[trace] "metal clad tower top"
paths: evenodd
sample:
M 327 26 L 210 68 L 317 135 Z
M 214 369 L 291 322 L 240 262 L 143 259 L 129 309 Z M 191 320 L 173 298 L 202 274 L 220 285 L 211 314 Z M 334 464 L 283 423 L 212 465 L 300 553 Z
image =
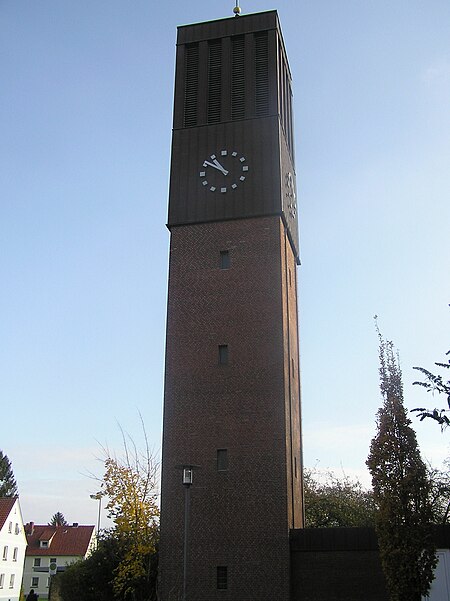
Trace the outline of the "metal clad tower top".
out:
M 298 263 L 299 257 L 291 77 L 277 12 L 269 11 L 178 27 L 175 88 L 171 177 L 168 224 L 169 228 L 181 224 L 277 214 L 283 217 Z M 249 159 L 247 172 L 239 175 L 239 181 L 228 167 L 234 163 L 230 158 L 223 159 L 223 177 L 204 177 L 203 163 L 220 151 L 237 152 Z

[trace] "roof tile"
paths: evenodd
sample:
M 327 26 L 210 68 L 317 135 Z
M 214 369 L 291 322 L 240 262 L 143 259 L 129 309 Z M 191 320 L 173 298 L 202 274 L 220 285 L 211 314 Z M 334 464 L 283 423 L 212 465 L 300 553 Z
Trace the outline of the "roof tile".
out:
M 8 517 L 18 497 L 0 497 L 0 529 L 2 528 Z
M 35 525 L 31 523 L 25 525 L 25 532 L 28 544 L 26 551 L 26 556 L 50 556 L 54 557 L 63 556 L 84 556 L 88 549 L 95 527 L 93 526 L 63 526 Z M 48 547 L 41 548 L 40 541 L 51 541 Z

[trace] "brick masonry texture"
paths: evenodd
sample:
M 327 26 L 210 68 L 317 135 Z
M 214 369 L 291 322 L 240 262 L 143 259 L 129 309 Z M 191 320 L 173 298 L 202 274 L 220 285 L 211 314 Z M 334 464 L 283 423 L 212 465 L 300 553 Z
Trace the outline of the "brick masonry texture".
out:
M 200 466 L 195 472 L 192 488 L 189 536 L 188 601 L 287 601 L 290 595 L 289 528 L 302 526 L 299 372 L 295 260 L 280 217 L 274 216 L 174 227 L 171 232 L 164 413 L 160 574 L 162 601 L 174 601 L 181 598 L 183 570 L 184 492 L 179 465 L 192 464 Z M 228 590 L 216 590 L 216 566 L 228 566 Z M 228 471 L 218 472 L 216 463 L 217 449 L 228 449 Z M 218 345 L 228 344 L 229 360 L 227 365 L 219 365 Z M 220 253 L 229 250 L 231 261 L 230 269 L 220 269 Z

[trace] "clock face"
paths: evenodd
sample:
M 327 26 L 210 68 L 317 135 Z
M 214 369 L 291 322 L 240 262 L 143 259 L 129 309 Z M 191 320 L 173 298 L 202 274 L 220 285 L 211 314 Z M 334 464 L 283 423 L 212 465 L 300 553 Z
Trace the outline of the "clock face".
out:
M 287 202 L 287 207 L 291 218 L 295 220 L 297 210 L 296 197 L 294 179 L 292 173 L 288 172 L 285 176 L 285 194 Z
M 246 157 L 235 151 L 223 150 L 211 155 L 203 163 L 202 168 L 199 173 L 202 185 L 213 193 L 226 193 L 234 190 L 244 183 L 248 175 L 249 167 L 246 161 Z

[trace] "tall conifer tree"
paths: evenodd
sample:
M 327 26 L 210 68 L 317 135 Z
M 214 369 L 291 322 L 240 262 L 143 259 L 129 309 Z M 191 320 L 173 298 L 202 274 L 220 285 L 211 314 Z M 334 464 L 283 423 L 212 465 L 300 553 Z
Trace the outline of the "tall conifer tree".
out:
M 6 454 L 4 454 L 0 449 L 0 497 L 13 497 L 18 495 L 18 490 L 16 482 L 14 476 L 11 463 Z
M 436 559 L 432 533 L 432 510 L 430 496 L 430 485 L 425 464 L 422 460 L 414 431 L 411 427 L 403 402 L 403 391 L 402 376 L 398 358 L 391 341 L 384 340 L 377 327 L 380 343 L 379 351 L 380 365 L 380 385 L 383 403 L 377 414 L 377 434 L 372 440 L 367 464 L 371 474 L 375 499 L 377 503 L 376 527 L 383 569 L 386 579 L 391 601 L 420 601 L 422 595 L 426 595 L 432 582 Z

